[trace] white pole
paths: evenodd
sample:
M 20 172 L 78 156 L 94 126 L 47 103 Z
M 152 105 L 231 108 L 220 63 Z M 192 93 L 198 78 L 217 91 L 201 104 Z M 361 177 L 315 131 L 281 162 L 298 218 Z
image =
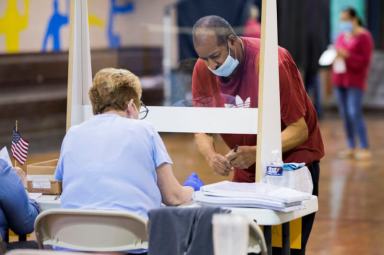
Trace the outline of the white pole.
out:
M 85 105 L 89 105 L 88 92 L 92 82 L 92 80 L 90 46 L 89 33 L 87 0 L 71 0 L 70 17 L 70 37 L 69 54 L 68 77 L 67 108 L 67 130 L 73 125 L 79 124 L 84 120 L 83 107 Z
M 277 18 L 277 9 L 276 0 L 262 0 L 262 30 L 261 39 L 260 66 L 258 113 L 258 135 L 257 154 L 256 177 L 256 182 L 260 181 L 264 173 L 266 165 L 273 160 L 271 152 L 278 151 L 278 159 L 282 159 L 282 154 L 280 108 L 279 74 L 278 61 L 278 41 Z
M 171 95 L 172 91 L 171 84 L 171 79 L 172 57 L 172 24 L 173 26 L 172 17 L 172 5 L 167 5 L 164 10 L 163 23 L 163 59 L 162 66 L 163 64 L 164 86 L 164 94 L 165 100 L 164 105 L 171 105 Z

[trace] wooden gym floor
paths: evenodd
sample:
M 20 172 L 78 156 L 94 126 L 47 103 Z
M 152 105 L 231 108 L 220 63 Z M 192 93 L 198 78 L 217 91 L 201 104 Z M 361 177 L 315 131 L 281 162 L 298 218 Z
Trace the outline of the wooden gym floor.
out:
M 340 120 L 335 117 L 327 118 L 320 123 L 326 150 L 326 156 L 321 162 L 319 209 L 307 249 L 307 255 L 347 255 L 361 254 L 384 255 L 384 146 L 384 115 L 378 115 L 367 117 L 367 123 L 370 141 L 373 154 L 373 159 L 369 161 L 344 160 L 336 158 L 337 152 L 345 147 L 345 139 Z M 180 181 L 184 180 L 192 171 L 196 171 L 206 184 L 224 179 L 212 173 L 204 159 L 199 154 L 193 141 L 193 136 L 186 134 L 162 134 L 164 140 L 174 162 L 174 173 Z M 50 153 L 36 154 L 30 156 L 29 162 L 40 161 L 57 157 L 58 151 Z M 219 149 L 225 153 L 226 149 L 222 143 Z

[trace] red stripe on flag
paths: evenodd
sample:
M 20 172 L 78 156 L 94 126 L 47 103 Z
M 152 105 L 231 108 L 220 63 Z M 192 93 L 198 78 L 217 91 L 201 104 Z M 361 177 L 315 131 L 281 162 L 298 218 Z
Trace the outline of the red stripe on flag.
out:
M 17 145 L 17 146 L 25 150 L 29 149 L 28 148 L 28 145 L 24 145 L 20 143 Z
M 16 147 L 16 151 L 21 155 L 25 157 L 27 157 L 27 152 L 23 150 L 18 147 Z
M 23 145 L 28 147 L 29 145 L 29 143 L 23 139 L 21 137 L 19 143 L 21 143 Z
M 15 148 L 13 152 L 21 156 L 26 157 L 27 155 L 23 152 L 19 150 L 17 149 L 19 148 Z
M 16 151 L 13 155 L 16 160 L 21 164 L 24 164 L 26 160 L 26 157 L 24 157 L 20 155 L 19 155 Z
M 17 146 L 17 147 L 23 150 L 27 151 L 29 146 L 27 146 L 29 145 L 25 146 L 19 143 L 15 145 Z
M 17 144 L 13 144 L 12 148 L 16 151 L 18 151 L 18 152 L 23 154 L 23 155 L 27 156 L 28 149 L 25 149 L 20 146 Z

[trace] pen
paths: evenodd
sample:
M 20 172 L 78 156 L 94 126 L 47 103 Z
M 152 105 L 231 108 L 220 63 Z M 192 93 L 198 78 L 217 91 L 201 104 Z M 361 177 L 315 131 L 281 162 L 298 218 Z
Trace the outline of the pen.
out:
M 237 153 L 238 147 L 240 146 L 236 145 L 235 146 L 233 149 L 233 152 L 236 153 Z M 235 157 L 230 160 L 230 164 L 233 163 L 231 162 L 237 158 Z

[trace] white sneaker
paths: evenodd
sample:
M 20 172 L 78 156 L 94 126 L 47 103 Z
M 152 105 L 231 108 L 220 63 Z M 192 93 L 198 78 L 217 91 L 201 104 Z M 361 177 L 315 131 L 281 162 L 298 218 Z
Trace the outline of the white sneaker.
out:
M 338 152 L 337 156 L 339 157 L 337 158 L 344 159 L 350 159 L 354 158 L 355 151 L 353 150 L 355 149 L 346 149 L 344 150 L 343 150 L 339 152 Z
M 371 160 L 372 158 L 372 154 L 370 150 L 366 149 L 360 149 L 355 152 L 354 157 L 357 160 Z

